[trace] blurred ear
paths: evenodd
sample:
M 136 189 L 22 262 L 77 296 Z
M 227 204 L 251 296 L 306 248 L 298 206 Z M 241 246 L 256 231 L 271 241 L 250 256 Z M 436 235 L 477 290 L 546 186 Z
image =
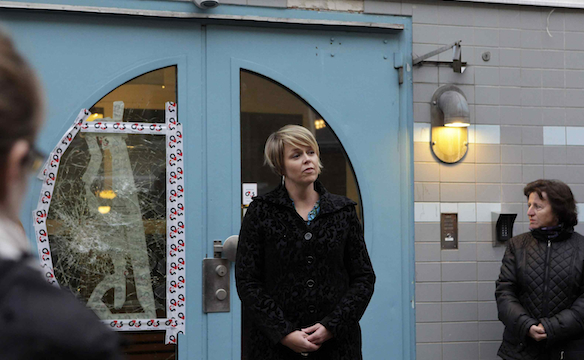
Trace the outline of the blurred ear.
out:
M 25 159 L 28 154 L 30 147 L 29 143 L 24 140 L 19 140 L 14 143 L 9 153 L 6 164 L 6 175 L 7 195 L 10 195 L 11 187 L 18 183 L 22 181 L 25 174 L 26 170 L 23 165 Z

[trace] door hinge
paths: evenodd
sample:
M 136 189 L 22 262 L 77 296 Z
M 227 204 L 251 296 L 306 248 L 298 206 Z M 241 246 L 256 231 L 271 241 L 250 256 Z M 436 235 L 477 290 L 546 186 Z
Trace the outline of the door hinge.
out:
M 400 52 L 396 52 L 398 53 L 394 53 L 394 68 L 398 70 L 398 81 L 400 85 L 403 84 L 404 76 L 404 61 L 403 54 Z

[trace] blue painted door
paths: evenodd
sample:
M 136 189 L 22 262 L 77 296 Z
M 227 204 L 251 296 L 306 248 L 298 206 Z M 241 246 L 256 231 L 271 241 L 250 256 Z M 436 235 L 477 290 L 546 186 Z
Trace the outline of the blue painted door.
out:
M 411 357 L 412 290 L 413 276 L 410 263 L 411 233 L 411 194 L 411 169 L 408 109 L 409 93 L 407 68 L 405 85 L 399 86 L 398 72 L 394 67 L 394 56 L 405 56 L 409 52 L 402 33 L 356 33 L 316 30 L 213 26 L 206 28 L 206 72 L 207 196 L 207 251 L 211 253 L 212 239 L 223 239 L 238 232 L 241 218 L 241 197 L 240 148 L 253 145 L 240 142 L 240 87 L 241 71 L 252 72 L 286 88 L 300 97 L 320 114 L 336 134 L 353 166 L 361 195 L 366 240 L 378 279 L 374 296 L 361 322 L 363 333 L 363 350 L 365 359 L 405 359 Z M 232 291 L 232 313 L 207 315 L 209 347 L 208 359 L 239 359 L 240 320 L 241 312 L 237 294 Z M 227 339 L 233 339 L 231 346 L 220 346 Z
M 405 63 L 404 83 L 400 85 L 395 64 L 411 56 L 411 30 L 409 20 L 401 19 L 407 30 L 383 33 L 347 32 L 319 29 L 205 25 L 190 21 L 14 11 L 0 14 L 0 20 L 8 27 L 18 45 L 39 72 L 48 97 L 47 121 L 39 140 L 39 147 L 48 152 L 54 147 L 81 108 L 88 108 L 118 86 L 144 73 L 167 66 L 177 65 L 177 97 L 179 121 L 184 125 L 187 234 L 187 334 L 179 338 L 179 359 L 241 359 L 241 308 L 232 278 L 231 312 L 205 314 L 202 310 L 202 259 L 213 256 L 213 241 L 238 233 L 241 219 L 240 112 L 240 75 L 242 70 L 252 72 L 277 83 L 295 93 L 319 113 L 333 130 L 351 162 L 359 187 L 367 244 L 377 276 L 375 293 L 362 322 L 364 359 L 413 359 L 413 220 L 411 73 Z M 32 211 L 38 199 L 40 184 L 33 181 L 21 219 L 32 239 Z

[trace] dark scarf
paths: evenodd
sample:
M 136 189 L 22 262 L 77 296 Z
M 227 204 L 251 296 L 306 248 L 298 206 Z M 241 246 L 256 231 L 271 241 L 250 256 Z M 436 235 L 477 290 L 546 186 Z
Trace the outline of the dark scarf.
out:
M 564 240 L 570 237 L 574 231 L 573 227 L 565 228 L 563 224 L 559 224 L 559 225 L 534 229 L 530 230 L 533 237 L 539 240 L 546 241 L 551 241 L 555 242 Z

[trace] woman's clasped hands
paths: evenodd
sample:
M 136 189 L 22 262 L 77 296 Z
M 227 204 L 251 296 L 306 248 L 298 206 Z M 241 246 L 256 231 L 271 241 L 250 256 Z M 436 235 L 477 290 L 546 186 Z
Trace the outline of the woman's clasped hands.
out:
M 281 340 L 282 344 L 287 347 L 298 353 L 305 353 L 317 351 L 323 343 L 333 337 L 332 333 L 321 324 L 319 323 L 314 325 L 300 330 L 293 331 Z

